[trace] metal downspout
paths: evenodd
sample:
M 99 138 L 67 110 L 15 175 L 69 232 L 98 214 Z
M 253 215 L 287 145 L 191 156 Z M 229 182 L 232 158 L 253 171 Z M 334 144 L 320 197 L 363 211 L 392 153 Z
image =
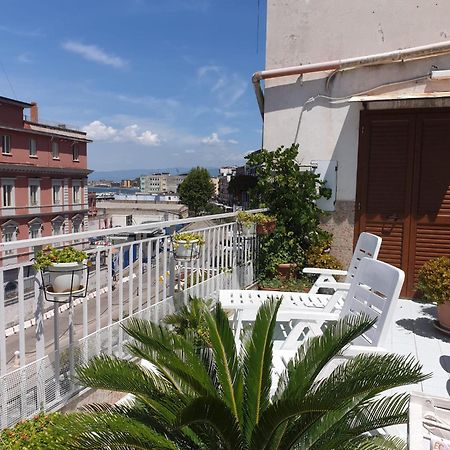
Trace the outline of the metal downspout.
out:
M 260 83 L 261 80 L 308 73 L 335 70 L 346 70 L 361 67 L 382 64 L 387 64 L 422 58 L 450 53 L 450 40 L 442 42 L 387 52 L 363 56 L 324 62 L 260 71 L 253 74 L 252 81 L 261 115 L 264 121 L 264 95 Z

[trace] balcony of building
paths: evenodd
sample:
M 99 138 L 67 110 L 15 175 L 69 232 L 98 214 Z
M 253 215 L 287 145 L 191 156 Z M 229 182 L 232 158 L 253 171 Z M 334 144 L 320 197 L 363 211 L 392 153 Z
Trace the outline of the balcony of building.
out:
M 240 235 L 234 213 L 216 215 L 92 231 L 11 242 L 0 244 L 2 256 L 28 248 L 38 250 L 47 245 L 59 247 L 73 245 L 85 248 L 89 256 L 89 274 L 86 268 L 86 291 L 68 303 L 52 302 L 53 298 L 45 293 L 46 276 L 33 269 L 31 261 L 0 267 L 0 373 L 0 420 L 2 429 L 43 410 L 50 411 L 77 404 L 81 395 L 85 397 L 91 395 L 74 381 L 74 370 L 77 365 L 103 353 L 127 357 L 125 345 L 129 338 L 121 328 L 131 317 L 140 317 L 159 322 L 166 314 L 173 312 L 191 296 L 216 299 L 220 289 L 245 288 L 255 283 L 258 238 L 245 238 Z M 170 234 L 179 229 L 195 230 L 203 236 L 205 243 L 201 248 L 198 258 L 191 261 L 178 261 L 174 258 Z

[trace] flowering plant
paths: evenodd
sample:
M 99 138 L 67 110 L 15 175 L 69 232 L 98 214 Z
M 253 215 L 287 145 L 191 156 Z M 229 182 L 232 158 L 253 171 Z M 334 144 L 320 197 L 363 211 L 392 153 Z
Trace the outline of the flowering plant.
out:
M 82 262 L 87 259 L 88 255 L 83 251 L 78 250 L 71 246 L 60 249 L 55 248 L 50 246 L 46 246 L 43 250 L 38 253 L 36 257 L 33 265 L 34 269 L 39 270 L 52 266 L 59 263 L 65 263 Z

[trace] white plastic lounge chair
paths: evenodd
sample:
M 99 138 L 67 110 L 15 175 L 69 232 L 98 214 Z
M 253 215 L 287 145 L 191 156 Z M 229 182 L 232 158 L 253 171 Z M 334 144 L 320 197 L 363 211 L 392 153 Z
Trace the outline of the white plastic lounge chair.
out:
M 450 399 L 430 396 L 420 392 L 412 392 L 410 399 L 408 425 L 408 450 L 415 450 L 434 449 L 445 450 L 450 448 Z
M 377 260 L 363 258 L 353 279 L 342 310 L 338 313 L 328 313 L 321 311 L 287 311 L 280 307 L 277 321 L 285 321 L 291 319 L 293 326 L 286 339 L 278 349 L 274 351 L 274 364 L 277 370 L 280 371 L 280 359 L 284 364 L 291 359 L 295 354 L 299 345 L 299 338 L 306 327 L 315 335 L 321 334 L 321 328 L 325 322 L 338 320 L 339 318 L 363 313 L 372 318 L 376 318 L 377 322 L 366 332 L 354 340 L 351 345 L 347 347 L 343 353 L 343 357 L 352 357 L 361 353 L 385 353 L 384 343 L 389 329 L 392 323 L 392 318 L 404 280 L 404 272 L 398 268 Z M 248 319 L 248 315 L 242 314 L 243 320 Z
M 372 234 L 364 232 L 360 234 L 348 271 L 339 271 L 328 269 L 314 269 L 310 268 L 303 270 L 309 273 L 315 273 L 319 274 L 318 279 L 312 288 L 308 293 L 302 293 L 271 291 L 245 290 L 221 290 L 219 294 L 219 300 L 224 308 L 234 310 L 246 308 L 253 308 L 258 309 L 262 301 L 272 297 L 279 298 L 283 297 L 283 306 L 296 308 L 321 309 L 328 312 L 341 308 L 347 291 L 361 261 L 363 257 L 376 259 L 381 245 L 381 238 Z M 333 294 L 319 294 L 318 291 L 321 287 L 331 288 L 335 290 Z M 334 277 L 338 275 L 346 275 L 345 283 L 338 283 Z
M 310 294 L 317 293 L 321 287 L 348 289 L 348 283 L 350 283 L 354 276 L 363 257 L 377 259 L 382 242 L 382 238 L 367 232 L 362 232 L 359 236 L 349 267 L 347 271 L 341 270 L 317 268 L 304 268 L 302 273 L 309 274 L 317 274 L 318 276 L 314 284 L 309 292 Z M 336 286 L 333 284 L 337 283 L 336 276 L 345 276 L 344 283 L 340 283 Z

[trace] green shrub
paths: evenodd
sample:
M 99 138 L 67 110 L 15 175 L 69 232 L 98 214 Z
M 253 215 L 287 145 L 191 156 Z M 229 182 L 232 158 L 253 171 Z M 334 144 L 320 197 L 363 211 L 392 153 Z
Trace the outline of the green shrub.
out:
M 450 258 L 446 257 L 436 257 L 438 258 L 433 258 L 424 263 L 424 264 L 419 271 L 418 276 L 417 287 L 422 294 L 424 299 L 433 302 L 440 304 L 450 300 Z
M 55 248 L 50 246 L 47 246 L 41 251 L 37 254 L 33 267 L 37 270 L 44 269 L 48 267 L 52 266 L 56 263 L 61 263 L 82 262 L 87 259 L 88 255 L 83 251 L 78 250 L 71 246 L 60 249 Z
M 47 414 L 41 413 L 32 419 L 20 422 L 13 427 L 3 430 L 0 434 L 0 449 L 5 450 L 48 450 L 64 448 L 62 439 L 60 436 L 56 427 L 62 420 L 62 415 L 58 413 Z
M 282 280 L 279 278 L 265 278 L 261 280 L 258 284 L 261 289 L 274 290 L 278 290 L 286 292 L 308 292 L 312 285 L 311 281 L 306 277 L 302 277 L 297 279 Z

